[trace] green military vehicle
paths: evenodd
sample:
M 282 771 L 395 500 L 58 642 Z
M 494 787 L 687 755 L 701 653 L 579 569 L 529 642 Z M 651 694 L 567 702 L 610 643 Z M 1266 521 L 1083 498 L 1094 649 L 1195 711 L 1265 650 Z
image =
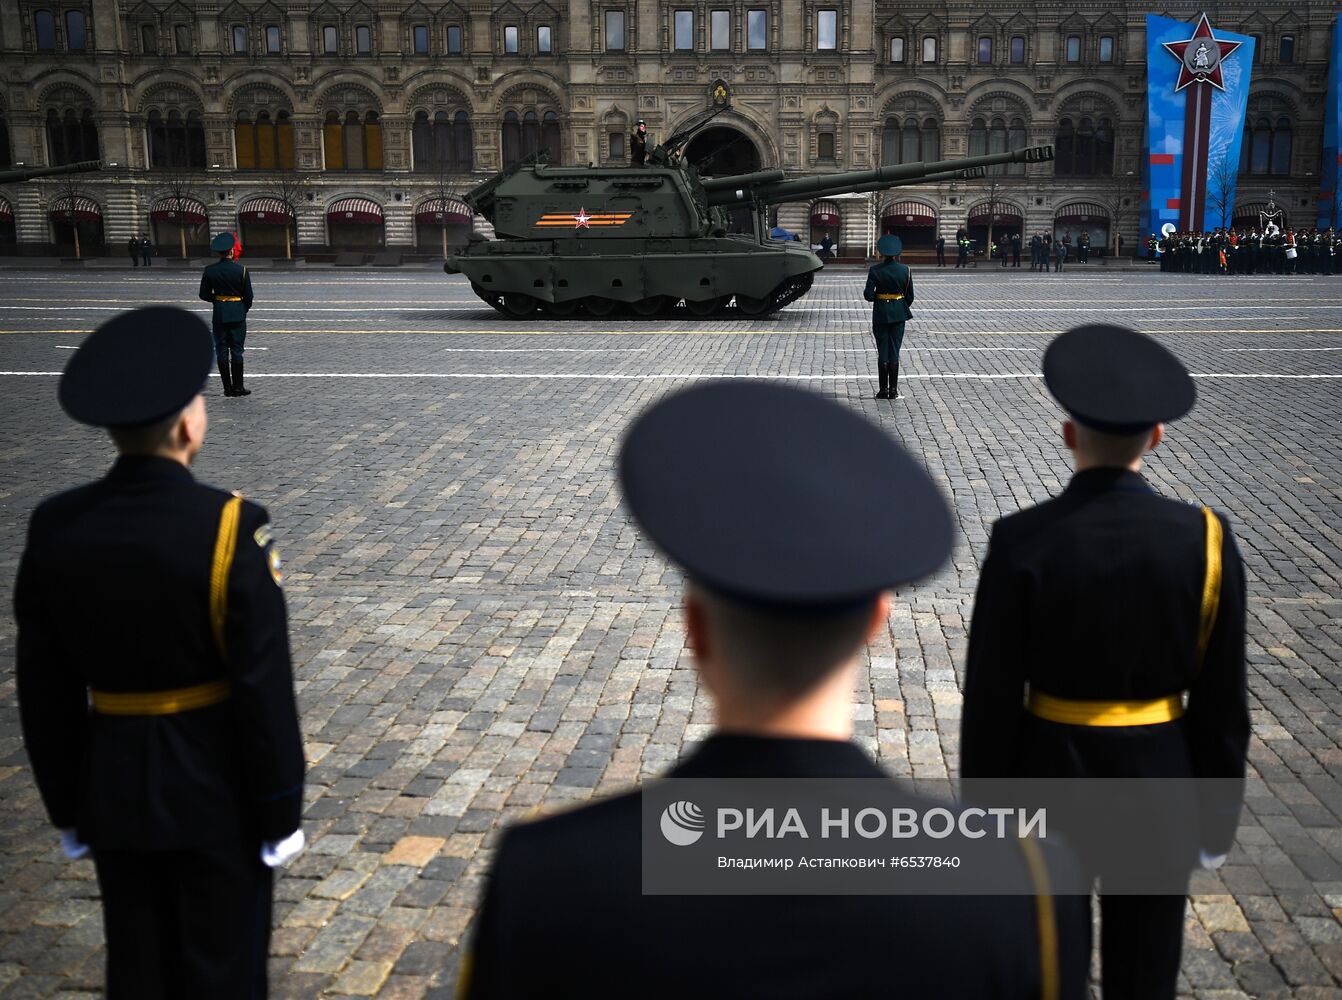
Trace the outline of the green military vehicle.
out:
M 477 236 L 444 263 L 446 273 L 467 275 L 476 294 L 498 312 L 511 317 L 588 315 L 602 318 L 624 309 L 638 316 L 677 315 L 706 316 L 733 306 L 738 314 L 757 318 L 775 312 L 806 293 L 823 262 L 808 247 L 770 239 L 766 213 L 772 205 L 846 193 L 869 192 L 917 182 L 980 177 L 994 164 L 1052 161 L 1053 147 L 1046 145 L 953 160 L 895 165 L 863 171 L 789 179 L 778 169 L 733 176 L 702 178 L 681 152 L 687 140 L 708 118 L 656 147 L 646 165 L 596 168 L 549 165 L 544 151 L 501 172 L 463 196 L 464 202 L 494 225 L 495 240 Z M 730 233 L 728 211 L 746 209 L 753 224 L 750 233 Z

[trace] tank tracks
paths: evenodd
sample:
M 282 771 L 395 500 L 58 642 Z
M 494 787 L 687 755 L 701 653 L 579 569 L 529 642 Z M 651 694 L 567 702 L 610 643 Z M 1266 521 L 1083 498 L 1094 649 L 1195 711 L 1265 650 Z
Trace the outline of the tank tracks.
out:
M 511 319 L 523 319 L 542 313 L 554 318 L 607 318 L 613 316 L 653 319 L 736 315 L 756 319 L 773 314 L 805 295 L 813 284 L 813 273 L 806 273 L 786 279 L 764 297 L 756 298 L 741 295 L 723 296 L 718 299 L 691 303 L 665 296 L 629 303 L 596 297 L 563 303 L 546 303 L 523 293 L 510 293 L 488 290 L 473 282 L 471 286 L 475 294 L 499 314 Z

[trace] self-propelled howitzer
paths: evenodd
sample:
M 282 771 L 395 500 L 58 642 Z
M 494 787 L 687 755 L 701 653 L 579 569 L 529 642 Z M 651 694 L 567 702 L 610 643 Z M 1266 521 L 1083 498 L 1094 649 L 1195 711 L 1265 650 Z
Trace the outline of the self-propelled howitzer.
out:
M 509 167 L 462 197 L 465 202 L 494 225 L 495 240 L 475 238 L 445 262 L 445 272 L 466 274 L 479 297 L 503 314 L 521 318 L 541 311 L 554 316 L 571 316 L 580 309 L 593 316 L 608 316 L 621 307 L 646 317 L 683 307 L 691 315 L 704 316 L 733 304 L 739 313 L 757 317 L 776 311 L 806 293 L 823 262 L 804 245 L 770 240 L 765 216 L 770 205 L 847 193 L 876 191 L 907 184 L 982 176 L 989 166 L 1017 162 L 1041 162 L 1053 159 L 1052 146 L 1038 146 L 1002 153 L 925 163 L 900 164 L 863 171 L 790 179 L 779 169 L 703 180 L 683 158 L 654 155 L 647 166 L 593 168 L 551 166 L 538 157 Z M 755 222 L 750 233 L 730 232 L 728 209 L 747 208 Z

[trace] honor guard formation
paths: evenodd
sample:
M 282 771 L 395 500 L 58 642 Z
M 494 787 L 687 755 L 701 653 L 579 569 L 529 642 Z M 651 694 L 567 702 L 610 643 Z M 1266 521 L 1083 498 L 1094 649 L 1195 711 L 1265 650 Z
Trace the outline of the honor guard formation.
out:
M 1342 235 L 1334 229 L 1281 229 L 1272 223 L 1262 228 L 1216 229 L 1210 232 L 1172 232 L 1162 237 L 1152 233 L 1146 240 L 1147 255 L 1157 261 L 1162 272 L 1245 275 L 1261 274 L 1292 275 L 1300 274 L 1323 275 L 1342 275 Z
M 1045 383 L 1067 415 L 1061 430 L 1075 473 L 1059 496 L 993 525 L 970 626 L 961 737 L 965 792 L 998 777 L 1138 781 L 1138 794 L 1082 813 L 1062 807 L 1045 840 L 1011 837 L 982 842 L 983 856 L 1025 888 L 1015 895 L 644 895 L 640 790 L 508 827 L 498 841 L 477 918 L 462 947 L 461 997 L 907 996 L 1078 999 L 1088 996 L 1092 903 L 1086 891 L 1054 892 L 1062 884 L 1100 891 L 1099 959 L 1105 1000 L 1165 1000 L 1175 993 L 1190 872 L 1219 865 L 1231 847 L 1241 808 L 1247 739 L 1244 574 L 1229 521 L 1210 509 L 1158 496 L 1141 474 L 1142 462 L 1196 399 L 1185 367 L 1154 340 L 1118 326 L 1085 326 L 1058 336 L 1044 356 Z M 300 851 L 304 758 L 291 669 L 280 558 L 265 509 L 191 476 L 208 427 L 203 389 L 215 359 L 228 395 L 242 395 L 245 318 L 253 293 L 230 236 L 217 237 L 199 296 L 213 305 L 213 336 L 193 314 L 164 306 L 125 313 L 96 330 L 69 360 L 58 392 L 72 419 L 108 430 L 119 455 L 103 479 L 43 501 L 32 514 L 15 590 L 18 694 L 24 738 L 40 793 L 67 856 L 93 855 L 106 925 L 107 995 L 114 1000 L 265 998 L 273 871 Z M 684 577 L 685 645 L 713 708 L 713 732 L 669 772 L 672 778 L 863 779 L 921 806 L 853 740 L 853 695 L 865 646 L 888 628 L 894 589 L 909 595 L 949 558 L 955 518 L 923 466 L 878 426 L 840 403 L 780 383 L 732 381 L 703 383 L 662 398 L 627 428 L 617 470 L 629 516 Z M 880 363 L 880 398 L 898 399 L 899 350 L 915 294 L 898 237 L 884 237 L 865 286 Z M 1164 779 L 1219 781 L 1219 793 L 1161 796 Z M 1090 839 L 1096 818 L 1126 834 L 1120 858 Z M 1119 893 L 1116 873 L 1137 868 L 1155 888 L 1142 896 Z

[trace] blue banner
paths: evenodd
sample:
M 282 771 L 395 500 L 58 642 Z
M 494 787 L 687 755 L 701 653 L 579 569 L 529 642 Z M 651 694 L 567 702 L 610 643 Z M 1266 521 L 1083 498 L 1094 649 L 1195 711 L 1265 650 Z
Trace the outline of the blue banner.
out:
M 1320 190 L 1318 201 L 1317 228 L 1337 228 L 1342 219 L 1342 149 L 1338 143 L 1342 133 L 1342 14 L 1340 14 L 1333 30 L 1325 114 Z
M 1205 13 L 1193 25 L 1148 13 L 1147 20 L 1148 96 L 1142 203 L 1145 231 L 1159 235 L 1174 231 L 1203 231 L 1231 225 L 1255 42 L 1252 38 L 1212 28 Z

